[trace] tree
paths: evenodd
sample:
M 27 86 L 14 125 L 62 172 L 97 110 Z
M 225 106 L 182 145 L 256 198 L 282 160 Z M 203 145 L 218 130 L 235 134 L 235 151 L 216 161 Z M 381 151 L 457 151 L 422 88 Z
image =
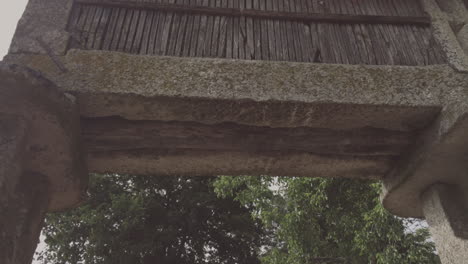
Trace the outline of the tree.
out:
M 339 179 L 293 178 L 249 177 L 222 177 L 215 182 L 216 193 L 225 198 L 234 198 L 252 211 L 255 217 L 263 222 L 266 228 L 275 235 L 265 250 L 262 260 L 263 264 L 347 263 L 406 264 L 426 263 L 431 264 L 440 263 L 433 243 L 429 241 L 429 231 L 424 228 L 410 230 L 409 226 L 417 220 L 404 220 L 391 215 L 384 210 L 379 201 L 380 184 L 361 180 Z
M 44 232 L 48 249 L 40 256 L 44 263 L 55 263 L 118 264 L 139 263 L 144 264 L 187 263 L 258 263 L 258 251 L 263 233 L 260 223 L 253 220 L 249 211 L 238 202 L 228 198 L 218 198 L 215 193 L 211 184 L 214 178 L 210 177 L 193 178 L 171 177 L 139 177 L 112 175 L 94 175 L 91 179 L 89 191 L 90 199 L 82 206 L 69 212 L 52 214 L 47 217 Z
M 50 263 L 77 263 L 82 259 L 86 264 L 127 263 L 230 263 L 295 264 L 352 264 L 356 263 L 385 264 L 436 264 L 440 263 L 433 243 L 428 240 L 429 234 L 426 228 L 415 229 L 408 227 L 417 220 L 405 220 L 388 214 L 382 207 L 379 200 L 380 184 L 361 180 L 338 179 L 252 177 L 187 178 L 171 177 L 136 177 L 112 175 L 95 175 L 91 180 L 90 199 L 84 206 L 65 214 L 52 214 L 47 218 L 45 232 L 48 251 L 42 257 Z

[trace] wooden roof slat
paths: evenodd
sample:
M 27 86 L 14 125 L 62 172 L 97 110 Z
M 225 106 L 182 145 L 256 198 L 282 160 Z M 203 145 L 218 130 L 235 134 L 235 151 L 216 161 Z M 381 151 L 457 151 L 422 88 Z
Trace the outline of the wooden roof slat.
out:
M 255 9 L 249 9 L 222 7 L 192 6 L 186 5 L 149 2 L 135 2 L 125 1 L 103 0 L 77 0 L 77 4 L 92 5 L 111 7 L 134 8 L 156 10 L 167 12 L 184 13 L 217 16 L 226 16 L 245 17 L 282 20 L 291 20 L 305 22 L 338 23 L 351 24 L 406 24 L 427 26 L 431 24 L 431 20 L 429 16 L 424 15 L 420 16 L 394 16 L 372 15 L 359 15 L 323 13 L 312 13 L 292 11 L 291 12 L 281 11 L 271 11 Z
M 381 65 L 427 65 L 444 63 L 445 60 L 439 46 L 433 38 L 430 27 L 412 24 L 388 24 L 346 23 L 342 20 L 338 23 L 310 22 L 249 16 L 228 16 L 197 13 L 176 12 L 158 9 L 135 8 L 133 4 L 126 6 L 102 5 L 104 0 L 94 0 L 92 5 L 80 3 L 91 0 L 78 0 L 71 15 L 68 27 L 73 36 L 72 48 L 119 51 L 136 54 L 178 56 L 189 57 L 211 57 L 254 60 L 261 60 Z M 379 4 L 380 0 L 335 0 L 328 3 L 328 12 L 334 14 L 409 14 L 409 12 L 396 12 L 396 3 L 392 10 L 383 10 L 388 6 Z M 228 1 L 221 6 L 211 1 L 212 9 L 224 8 L 245 10 L 253 8 L 271 10 L 277 13 L 300 12 L 311 12 L 315 6 L 309 5 L 306 9 L 295 0 L 276 0 L 270 5 L 266 2 L 241 1 L 236 5 L 230 5 Z M 190 4 L 205 4 L 198 0 L 172 0 L 173 5 Z M 361 5 L 362 1 L 366 1 L 367 5 Z

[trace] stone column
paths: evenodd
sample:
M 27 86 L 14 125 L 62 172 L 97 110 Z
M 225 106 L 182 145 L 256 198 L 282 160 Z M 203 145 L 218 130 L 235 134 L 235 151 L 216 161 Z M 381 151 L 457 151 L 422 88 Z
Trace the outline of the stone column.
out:
M 424 214 L 428 223 L 439 253 L 442 263 L 447 264 L 458 264 L 467 263 L 468 259 L 468 204 L 467 193 L 462 191 L 464 190 L 458 186 L 442 184 L 437 184 L 430 187 L 422 196 Z
M 29 172 L 23 171 L 23 157 L 25 150 L 27 124 L 21 117 L 8 115 L 0 115 L 0 231 L 0 263 L 13 264 L 31 263 L 34 251 L 36 247 L 43 220 L 49 204 L 49 198 L 47 194 L 47 190 L 48 186 L 46 177 Z
M 69 208 L 77 204 L 82 200 L 87 181 L 86 167 L 79 146 L 79 117 L 73 97 L 62 93 L 59 88 L 39 74 L 26 68 L 0 63 L 0 264 L 27 264 L 31 263 L 38 241 L 45 214 L 49 211 L 55 211 Z
M 463 73 L 464 81 L 456 84 L 449 89 L 442 89 L 440 97 L 442 104 L 440 116 L 420 136 L 414 147 L 384 179 L 384 185 L 383 204 L 390 212 L 401 217 L 409 217 L 426 218 L 443 264 L 463 264 L 468 263 L 468 166 L 466 158 L 468 147 L 468 86 L 463 83 L 467 80 L 468 64 L 468 12 L 462 0 L 422 0 L 421 2 L 426 12 L 431 16 L 434 39 L 440 44 L 445 53 L 448 63 L 458 72 Z M 454 78 L 447 76 L 441 83 L 453 82 Z

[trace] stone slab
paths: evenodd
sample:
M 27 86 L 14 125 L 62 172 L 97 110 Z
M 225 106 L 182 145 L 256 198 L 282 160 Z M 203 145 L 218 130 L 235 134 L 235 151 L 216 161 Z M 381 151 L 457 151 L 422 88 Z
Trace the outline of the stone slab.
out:
M 409 154 L 400 158 L 400 163 L 397 167 L 394 159 L 368 163 L 364 167 L 375 168 L 363 176 L 380 178 L 386 174 L 386 193 L 393 193 L 407 182 L 409 187 L 400 189 L 406 194 L 401 196 L 403 205 L 395 199 L 394 207 L 388 198 L 383 201 L 394 214 L 408 216 L 422 216 L 418 195 L 421 190 L 446 176 L 428 177 L 416 177 L 414 182 L 407 181 L 419 166 L 421 157 L 416 154 L 413 161 L 410 153 L 431 153 L 432 142 L 436 145 L 458 121 L 467 108 L 465 97 L 468 80 L 467 75 L 456 71 L 447 65 L 419 67 L 343 65 L 254 61 L 146 56 L 132 55 L 114 52 L 71 50 L 64 56 L 59 56 L 59 61 L 66 71 L 47 55 L 8 55 L 7 61 L 28 66 L 40 72 L 78 100 L 80 115 L 87 118 L 105 118 L 115 116 L 128 120 L 193 122 L 208 125 L 231 123 L 242 125 L 277 128 L 293 128 L 304 127 L 341 130 L 349 130 L 369 127 L 388 130 L 412 132 L 421 135 L 421 141 L 416 141 L 404 152 Z M 170 166 L 183 163 L 188 165 L 177 173 L 195 171 L 198 164 L 204 164 L 203 157 L 213 157 L 212 153 L 191 151 L 168 154 L 163 160 L 160 149 L 138 153 L 116 152 L 108 155 L 93 153 L 88 158 L 91 170 L 107 172 L 112 165 L 119 172 L 150 174 L 155 173 L 170 173 Z M 279 168 L 269 171 L 268 155 L 255 156 L 252 152 L 244 156 L 234 152 L 220 153 L 221 159 L 214 159 L 197 173 L 265 173 L 281 175 L 285 172 Z M 270 159 L 290 169 L 289 175 L 322 176 L 326 169 L 335 166 L 338 159 L 329 159 L 319 155 L 290 156 L 296 161 L 286 166 L 284 162 L 289 157 Z M 309 165 L 303 171 L 291 169 L 315 163 L 327 165 L 316 171 Z M 237 171 L 233 168 L 238 164 L 260 164 Z M 360 164 L 355 171 L 362 171 L 362 163 L 340 163 L 343 169 L 350 164 Z M 225 163 L 226 158 L 236 159 L 234 163 Z M 339 175 L 332 170 L 327 176 Z M 390 167 L 394 168 L 392 173 L 388 174 Z M 129 170 L 131 163 L 135 170 Z
M 41 72 L 59 86 L 76 97 L 79 103 L 80 115 L 87 118 L 106 118 L 115 116 L 130 121 L 190 122 L 201 125 L 217 126 L 229 123 L 238 126 L 299 129 L 303 127 L 334 130 L 342 134 L 341 141 L 350 143 L 349 132 L 367 128 L 407 133 L 415 136 L 432 122 L 440 111 L 442 89 L 459 84 L 460 78 L 448 66 L 411 67 L 361 66 L 210 59 L 140 56 L 111 52 L 71 50 L 66 56 L 60 56 L 60 61 L 68 71 L 64 72 L 46 55 L 8 55 L 7 60 L 25 65 Z M 218 149 L 219 156 L 212 150 L 177 149 L 172 151 L 155 147 L 146 149 L 105 152 L 89 152 L 88 160 L 90 169 L 97 172 L 116 172 L 142 174 L 176 174 L 192 175 L 229 174 L 233 175 L 250 173 L 270 175 L 381 178 L 395 162 L 395 156 L 350 155 L 326 155 L 318 148 L 304 152 L 285 149 L 274 152 L 260 152 L 252 149 L 236 150 Z M 368 139 L 369 144 L 380 144 L 385 140 L 383 132 L 380 140 Z M 259 151 L 269 146 L 258 146 Z M 407 142 L 402 151 L 412 143 Z
M 145 56 L 130 55 L 116 52 L 88 51 L 72 50 L 65 56 L 59 58 L 68 71 L 63 73 L 47 55 L 10 55 L 5 59 L 10 62 L 22 64 L 37 70 L 65 90 L 75 95 L 80 103 L 81 116 L 94 117 L 119 116 L 129 120 L 193 121 L 210 124 L 233 122 L 241 124 L 280 127 L 314 126 L 318 127 L 336 124 L 336 128 L 348 128 L 368 126 L 401 130 L 412 126 L 411 119 L 418 119 L 423 115 L 432 116 L 441 106 L 441 94 L 447 89 L 460 83 L 460 78 L 449 66 L 410 67 L 316 64 L 305 63 L 275 62 Z M 417 128 L 428 124 L 415 122 Z
M 335 129 L 303 127 L 285 128 L 276 128 L 261 126 L 249 126 L 232 123 L 226 123 L 211 125 L 192 122 L 135 120 L 130 120 L 114 117 L 105 118 L 83 118 L 81 123 L 83 140 L 88 154 L 88 160 L 90 171 L 153 175 L 240 175 L 304 176 L 327 177 L 381 178 L 390 168 L 399 155 L 407 149 L 417 135 L 414 131 L 398 131 L 365 127 L 357 129 Z

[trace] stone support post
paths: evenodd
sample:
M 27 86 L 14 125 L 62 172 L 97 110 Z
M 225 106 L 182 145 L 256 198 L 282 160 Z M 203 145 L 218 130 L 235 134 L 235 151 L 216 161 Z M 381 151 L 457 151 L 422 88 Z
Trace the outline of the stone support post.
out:
M 442 263 L 447 264 L 460 264 L 468 262 L 468 205 L 467 192 L 455 185 L 436 184 L 430 187 L 422 196 L 424 214 L 428 223 L 439 253 Z
M 35 251 L 46 212 L 69 208 L 80 202 L 86 186 L 87 175 L 78 143 L 79 137 L 79 120 L 73 99 L 60 91 L 53 83 L 43 78 L 37 73 L 22 67 L 0 63 L 0 264 L 30 264 Z
M 22 158 L 25 151 L 26 129 L 26 124 L 22 118 L 17 116 L 0 115 L 0 217 L 0 263 L 11 264 L 16 264 L 31 263 L 34 251 L 36 247 L 44 216 L 49 204 L 49 198 L 47 194 L 48 188 L 47 178 L 39 174 L 28 172 L 23 170 L 23 162 Z
M 441 46 L 445 53 L 448 62 L 465 80 L 449 88 L 442 88 L 440 97 L 443 107 L 439 117 L 422 133 L 412 149 L 391 172 L 386 175 L 383 180 L 384 187 L 383 204 L 393 214 L 403 217 L 415 217 L 426 218 L 443 264 L 463 264 L 468 262 L 468 165 L 466 161 L 466 151 L 468 147 L 467 133 L 468 129 L 468 91 L 466 83 L 466 72 L 468 72 L 468 12 L 462 0 L 422 0 L 425 11 L 431 16 L 434 38 Z M 446 78 L 442 83 L 450 82 L 454 78 Z

